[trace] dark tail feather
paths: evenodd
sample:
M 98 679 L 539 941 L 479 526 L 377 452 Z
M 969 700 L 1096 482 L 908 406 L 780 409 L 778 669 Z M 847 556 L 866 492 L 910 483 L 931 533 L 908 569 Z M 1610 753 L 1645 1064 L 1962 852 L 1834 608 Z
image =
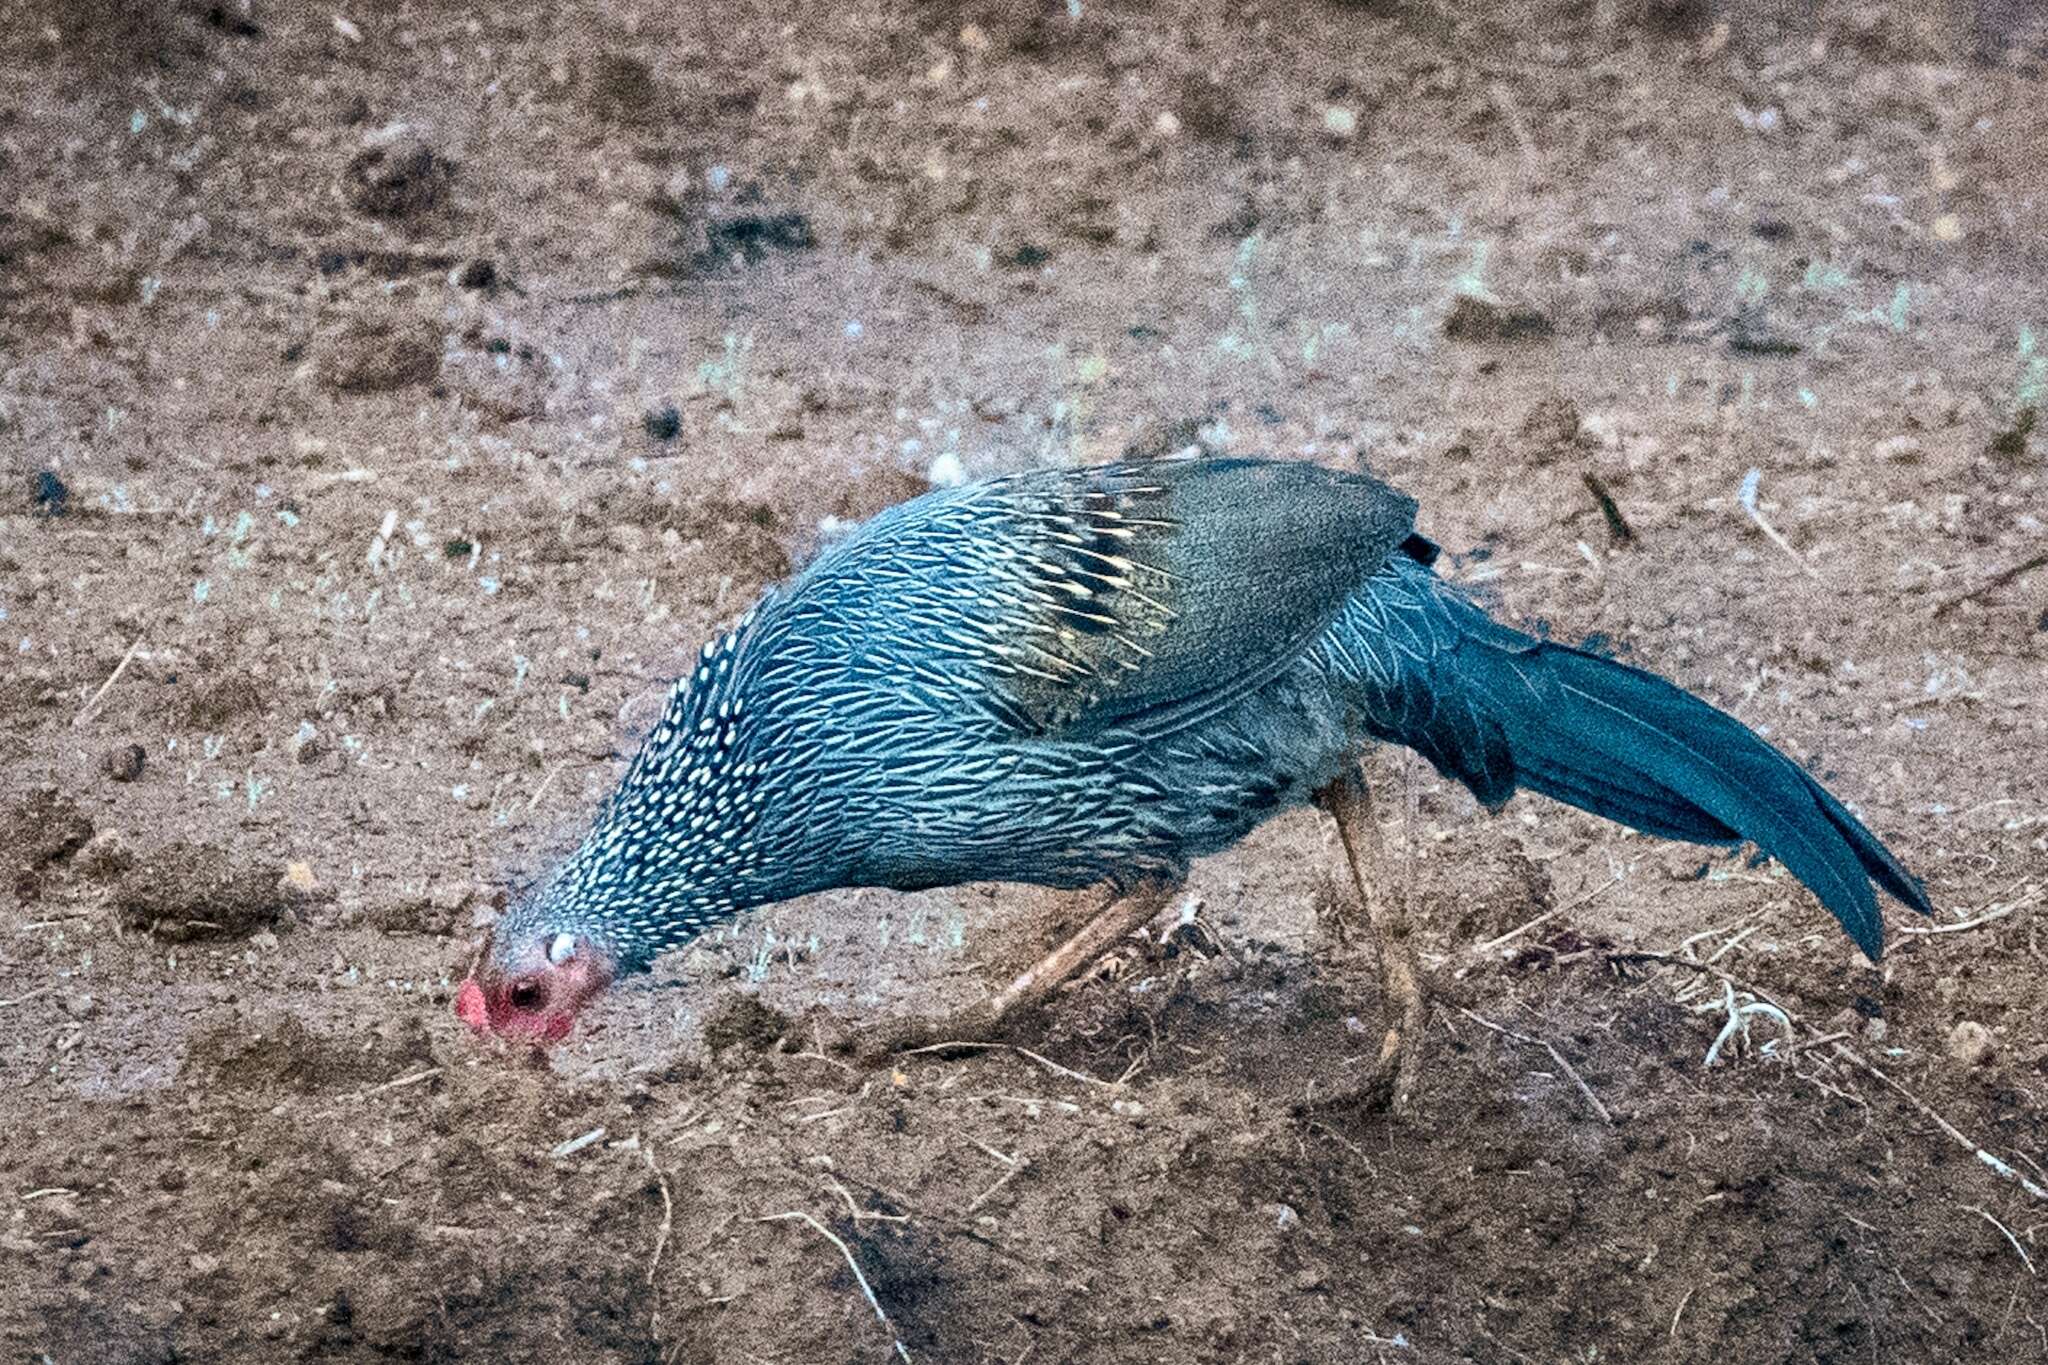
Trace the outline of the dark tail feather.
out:
M 1436 674 L 1439 697 L 1448 684 L 1461 692 L 1477 729 L 1496 731 L 1491 743 L 1446 734 L 1417 747 L 1486 800 L 1505 796 L 1504 773 L 1471 771 L 1470 759 L 1507 757 L 1516 784 L 1661 837 L 1722 844 L 1748 840 L 1781 862 L 1821 899 L 1863 951 L 1875 960 L 1882 952 L 1883 932 L 1871 881 L 1922 914 L 1932 913 L 1923 889 L 1881 842 L 1808 773 L 1736 719 L 1655 675 L 1573 648 L 1540 641 L 1501 626 L 1460 601 L 1462 641 Z

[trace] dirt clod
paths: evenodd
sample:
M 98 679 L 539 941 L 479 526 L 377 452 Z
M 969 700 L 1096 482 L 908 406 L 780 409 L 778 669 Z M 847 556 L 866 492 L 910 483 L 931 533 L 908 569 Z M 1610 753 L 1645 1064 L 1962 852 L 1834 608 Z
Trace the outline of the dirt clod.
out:
M 735 993 L 728 996 L 705 1020 L 703 1034 L 706 1045 L 715 1055 L 736 1047 L 757 1053 L 772 1048 L 789 1030 L 791 1019 L 764 1004 L 756 995 Z
M 94 825 L 77 804 L 50 787 L 32 792 L 0 818 L 0 847 L 18 873 L 32 873 L 70 857 L 93 837 Z
M 321 383 L 336 394 L 368 394 L 390 392 L 431 383 L 439 375 L 444 358 L 441 331 L 425 321 L 372 316 L 356 320 L 326 341 L 318 365 Z
M 454 180 L 455 164 L 411 129 L 400 127 L 378 133 L 349 161 L 342 184 L 350 203 L 363 213 L 377 218 L 399 220 L 418 218 L 444 205 Z
M 1525 306 L 1500 303 L 1470 294 L 1461 294 L 1450 308 L 1443 325 L 1444 335 L 1454 341 L 1477 342 L 1505 342 L 1543 339 L 1551 336 L 1555 328 L 1550 318 L 1540 310 Z
M 141 745 L 131 743 L 113 747 L 104 754 L 102 762 L 107 775 L 116 782 L 128 783 L 138 781 L 144 775 L 147 753 Z
M 153 850 L 133 868 L 114 891 L 114 905 L 125 923 L 173 942 L 238 937 L 277 923 L 300 902 L 300 896 L 281 885 L 281 869 L 255 862 L 238 862 L 221 849 L 176 841 Z

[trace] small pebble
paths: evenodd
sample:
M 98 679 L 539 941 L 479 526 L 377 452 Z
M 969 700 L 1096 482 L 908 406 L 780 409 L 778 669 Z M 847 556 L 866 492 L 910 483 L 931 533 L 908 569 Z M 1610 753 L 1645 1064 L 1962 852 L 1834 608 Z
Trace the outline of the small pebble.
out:
M 54 471 L 44 470 L 35 474 L 31 482 L 33 498 L 42 514 L 53 517 L 65 514 L 70 494 L 68 486 Z
M 1325 108 L 1323 118 L 1325 132 L 1335 140 L 1349 140 L 1357 135 L 1359 123 L 1357 112 L 1343 106 L 1332 105 Z
M 1954 1061 L 1969 1068 L 1987 1065 L 1996 1057 L 1997 1045 L 1995 1037 L 1985 1025 L 1975 1021 L 1965 1020 L 1956 1024 L 1950 1033 L 1947 1042 L 1947 1051 Z
M 950 450 L 942 453 L 931 462 L 926 475 L 927 482 L 936 488 L 958 487 L 967 481 L 966 471 L 958 455 Z

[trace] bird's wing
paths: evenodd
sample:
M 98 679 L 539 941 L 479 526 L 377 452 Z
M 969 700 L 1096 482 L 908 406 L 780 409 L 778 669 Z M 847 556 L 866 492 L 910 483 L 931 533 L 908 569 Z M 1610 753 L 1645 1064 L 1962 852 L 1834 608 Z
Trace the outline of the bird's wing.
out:
M 1002 716 L 1025 733 L 1079 737 L 1114 726 L 1157 736 L 1195 724 L 1281 674 L 1316 639 L 1345 601 L 1412 537 L 1414 500 L 1376 480 L 1296 462 L 1170 459 L 1016 477 L 995 487 L 1014 539 L 1002 579 L 1014 590 L 990 675 Z

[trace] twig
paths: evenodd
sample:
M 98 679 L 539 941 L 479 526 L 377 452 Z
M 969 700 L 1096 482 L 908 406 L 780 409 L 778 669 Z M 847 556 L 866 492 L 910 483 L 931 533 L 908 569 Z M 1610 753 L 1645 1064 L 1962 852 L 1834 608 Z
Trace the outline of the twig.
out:
M 123 674 L 139 650 L 146 636 L 139 634 L 107 678 L 76 715 L 71 723 L 71 728 L 76 729 L 91 715 L 102 699 Z
M 833 1244 L 841 1253 L 852 1272 L 860 1289 L 886 1331 L 891 1335 L 896 1355 L 908 1365 L 911 1359 L 899 1335 L 885 1312 L 847 1243 L 807 1211 L 790 1211 L 761 1217 L 756 1221 L 802 1221 Z
M 1937 619 L 1963 605 L 1980 599 L 2030 572 L 2048 566 L 2048 551 L 2001 571 L 1977 586 L 1936 605 L 1931 615 Z
M 1594 498 L 1607 524 L 1611 543 L 1617 547 L 1631 545 L 1635 540 L 1635 534 L 1606 485 L 1596 474 L 1589 471 L 1582 474 L 1582 481 L 1589 492 Z
M 602 1140 L 606 1135 L 606 1128 L 599 1126 L 574 1138 L 568 1139 L 551 1149 L 548 1155 L 557 1160 L 566 1158 Z
M 1029 1160 L 1021 1158 L 1015 1160 L 999 1177 L 994 1183 L 967 1205 L 966 1214 L 973 1214 L 1020 1175 L 1031 1167 Z
M 1478 944 L 1467 950 L 1468 956 L 1481 956 L 1503 945 L 1527 931 L 1553 918 L 1584 906 L 1623 880 L 1623 876 L 1617 872 L 1606 881 L 1566 903 L 1551 909 L 1491 940 Z
M 1030 1059 L 1054 1073 L 1073 1080 L 1111 1090 L 1120 1089 L 1122 1083 L 1109 1081 L 1065 1067 L 1038 1053 L 1014 1044 L 961 1040 L 939 1042 L 905 1050 L 897 1055 L 909 1056 L 938 1052 L 949 1052 L 963 1049 L 982 1050 L 1009 1050 Z
M 1671 1340 L 1676 1341 L 1680 1319 L 1686 1307 L 1696 1291 L 1697 1286 L 1690 1286 L 1682 1297 L 1675 1311 L 1670 1325 L 1669 1334 Z
M 650 1169 L 656 1174 L 663 1203 L 664 1211 L 646 1273 L 646 1282 L 650 1287 L 654 1285 L 657 1267 L 672 1231 L 673 1223 L 673 1203 L 668 1179 L 656 1162 L 651 1145 L 643 1149 L 643 1157 Z
M 1863 1069 L 1905 1099 L 1956 1143 L 1972 1153 L 1977 1159 L 2002 1178 L 2017 1184 L 2036 1199 L 2048 1202 L 2048 1190 L 1968 1138 L 1926 1103 L 1845 1043 L 1838 1042 L 1832 1045 L 1835 1054 Z
M 2041 900 L 2043 893 L 2039 888 L 2028 895 L 2017 900 L 1993 908 L 1986 913 L 1962 922 L 1921 926 L 1900 926 L 1897 931 L 1903 934 L 1926 935 L 1961 932 L 1979 927 L 2006 917 L 2019 909 L 2027 907 Z
M 2030 1257 L 2018 1239 L 2003 1223 L 1981 1206 L 1962 1206 L 1966 1211 L 1973 1212 L 1983 1218 L 1999 1231 L 2018 1254 L 2030 1275 L 2038 1274 Z
M 1763 515 L 1757 501 L 1757 491 L 1762 471 L 1758 468 L 1752 468 L 1745 477 L 1738 492 L 1738 500 L 1744 511 L 1770 541 L 1792 560 L 1806 575 L 1818 583 L 1825 583 L 1824 579 L 1774 526 Z
M 51 992 L 54 988 L 48 984 L 28 991 L 19 996 L 0 1000 L 0 1008 L 22 1004 Z
M 1518 146 L 1526 169 L 1532 173 L 1539 167 L 1539 153 L 1526 123 L 1506 87 L 1499 80 L 1488 81 L 1487 91 L 1490 101 L 1507 124 Z
M 388 1091 L 416 1084 L 428 1080 L 441 1074 L 443 1068 L 435 1066 L 375 1085 L 358 1093 L 356 1098 L 360 1099 Z
M 1611 1127 L 1616 1124 L 1615 1118 L 1582 1077 L 1553 1045 L 1545 1040 L 1520 1033 L 1493 1022 L 1461 1006 L 1454 1006 L 1459 1012 L 1485 1028 L 1528 1045 L 1542 1048 L 1549 1053 L 1563 1071 L 1574 1083 L 1600 1118 Z
M 568 760 L 562 760 L 552 766 L 530 796 L 525 806 L 525 810 L 531 812 L 562 770 L 567 766 Z

